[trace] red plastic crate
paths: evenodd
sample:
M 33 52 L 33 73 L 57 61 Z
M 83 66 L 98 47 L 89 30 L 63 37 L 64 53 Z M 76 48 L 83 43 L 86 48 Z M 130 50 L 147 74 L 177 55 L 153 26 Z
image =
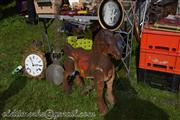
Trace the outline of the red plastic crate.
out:
M 139 67 L 144 69 L 158 71 L 163 72 L 176 74 L 180 74 L 180 54 L 176 56 L 174 55 L 159 54 L 152 51 L 151 52 L 147 50 L 140 50 L 140 58 Z
M 171 54 L 180 54 L 180 33 L 165 31 L 160 30 L 144 29 L 142 33 L 141 46 L 140 48 L 142 49 L 149 50 L 157 52 L 161 52 Z

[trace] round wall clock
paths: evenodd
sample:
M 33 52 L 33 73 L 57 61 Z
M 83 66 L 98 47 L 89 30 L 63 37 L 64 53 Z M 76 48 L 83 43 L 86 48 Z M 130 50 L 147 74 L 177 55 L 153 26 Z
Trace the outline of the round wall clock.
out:
M 124 18 L 124 14 L 123 7 L 120 1 L 118 0 L 103 0 L 100 4 L 98 11 L 98 17 L 100 25 L 105 29 L 110 29 L 108 30 L 114 31 L 118 29 L 120 28 L 118 27 L 120 27 L 122 23 Z
M 46 61 L 44 53 L 36 51 L 30 53 L 26 55 L 25 56 L 23 62 L 24 66 L 24 70 L 27 76 L 34 78 L 40 78 L 44 77 L 44 71 L 46 68 Z

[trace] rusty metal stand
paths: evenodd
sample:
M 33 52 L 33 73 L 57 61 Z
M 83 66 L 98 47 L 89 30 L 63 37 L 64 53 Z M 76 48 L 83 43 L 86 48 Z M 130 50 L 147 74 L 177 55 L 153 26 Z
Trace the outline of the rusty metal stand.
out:
M 52 51 L 52 46 L 48 36 L 48 30 L 49 26 L 53 23 L 54 19 L 42 19 L 44 29 L 43 40 L 44 43 L 47 43 L 48 51 L 48 53 L 51 53 Z
M 123 0 L 122 2 L 124 7 L 124 16 L 125 14 L 124 22 L 121 28 L 117 31 L 115 31 L 121 34 L 122 34 L 123 38 L 124 38 L 124 42 L 126 43 L 125 49 L 123 54 L 123 58 L 121 60 L 125 69 L 127 73 L 128 78 L 130 75 L 131 67 L 130 69 L 131 65 L 131 56 L 133 47 L 134 33 L 134 27 L 135 13 L 136 5 L 136 1 L 127 0 Z M 119 66 L 120 68 L 120 65 L 116 67 L 117 70 Z

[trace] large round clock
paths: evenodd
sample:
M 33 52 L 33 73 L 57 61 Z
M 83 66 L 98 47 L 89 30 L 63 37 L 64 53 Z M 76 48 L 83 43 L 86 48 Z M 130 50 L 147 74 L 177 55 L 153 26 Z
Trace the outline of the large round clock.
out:
M 119 29 L 119 28 L 121 25 L 123 21 L 124 16 L 123 7 L 120 1 L 118 0 L 103 0 L 100 4 L 98 11 L 98 17 L 100 25 L 105 29 L 110 29 L 108 30 L 114 31 L 118 29 Z
M 46 67 L 46 61 L 45 57 L 43 53 L 39 52 L 35 51 L 37 52 L 32 52 L 28 54 L 24 57 L 24 62 L 23 60 L 24 64 L 24 70 L 27 75 L 34 78 L 42 78 L 44 75 L 43 76 L 44 72 L 44 71 Z

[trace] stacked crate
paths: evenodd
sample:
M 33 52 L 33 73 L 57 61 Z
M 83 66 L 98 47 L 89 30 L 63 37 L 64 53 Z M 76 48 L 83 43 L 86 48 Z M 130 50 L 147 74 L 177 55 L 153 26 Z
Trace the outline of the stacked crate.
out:
M 177 92 L 179 88 L 180 80 L 180 33 L 176 32 L 172 32 L 159 30 L 148 29 L 144 29 L 142 33 L 142 37 L 140 45 L 140 59 L 139 63 L 138 80 L 143 81 L 152 85 L 160 87 L 164 89 L 164 88 L 171 91 Z

